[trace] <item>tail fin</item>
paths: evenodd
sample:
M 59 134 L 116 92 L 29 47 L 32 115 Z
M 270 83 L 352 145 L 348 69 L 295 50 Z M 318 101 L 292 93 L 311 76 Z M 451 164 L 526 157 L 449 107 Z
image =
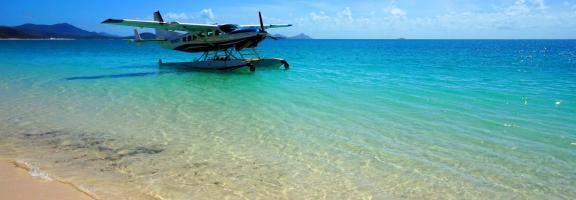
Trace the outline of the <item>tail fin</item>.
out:
M 144 43 L 157 43 L 161 44 L 165 42 L 167 40 L 144 40 L 140 34 L 138 30 L 139 29 L 134 29 L 134 39 L 132 39 L 128 40 L 129 43 L 133 43 L 139 46 Z
M 164 22 L 164 21 L 159 11 L 155 11 L 153 15 L 154 15 L 154 21 L 160 22 Z
M 161 40 L 165 40 L 169 37 L 170 33 L 171 32 L 163 29 L 157 29 L 159 28 L 155 29 L 156 39 Z M 159 22 L 164 23 L 164 21 L 159 11 L 157 11 L 153 13 L 154 18 L 154 22 L 155 21 Z
M 137 29 L 134 29 L 134 40 L 137 41 L 141 41 L 142 39 Z

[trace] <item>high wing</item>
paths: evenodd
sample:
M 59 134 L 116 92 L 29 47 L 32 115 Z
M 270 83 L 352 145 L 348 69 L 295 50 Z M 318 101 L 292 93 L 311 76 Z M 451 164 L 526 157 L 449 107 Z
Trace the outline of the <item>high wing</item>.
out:
M 107 19 L 102 22 L 103 24 L 107 24 L 127 26 L 137 27 L 144 28 L 151 28 L 168 30 L 173 31 L 199 32 L 209 32 L 214 31 L 218 29 L 218 25 L 200 24 L 183 23 L 175 22 L 170 22 L 170 23 L 155 21 L 134 20 L 122 19 Z
M 264 25 L 264 29 L 275 28 L 279 28 L 288 27 L 292 26 L 292 24 L 272 24 L 268 25 Z M 260 29 L 260 25 L 240 25 L 237 27 L 242 28 L 253 28 Z

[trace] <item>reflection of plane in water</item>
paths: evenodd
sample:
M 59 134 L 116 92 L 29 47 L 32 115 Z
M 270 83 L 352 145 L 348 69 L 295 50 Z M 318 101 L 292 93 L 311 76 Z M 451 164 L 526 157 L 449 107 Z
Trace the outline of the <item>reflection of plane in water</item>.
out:
M 131 41 L 135 43 L 155 43 L 160 45 L 161 47 L 191 53 L 202 52 L 203 54 L 193 62 L 171 63 L 163 63 L 159 60 L 160 65 L 173 65 L 183 67 L 206 69 L 234 69 L 244 67 L 249 67 L 251 71 L 254 71 L 256 66 L 277 66 L 284 65 L 287 70 L 288 64 L 284 59 L 270 58 L 261 58 L 255 48 L 267 37 L 271 37 L 266 31 L 266 29 L 273 28 L 288 27 L 292 25 L 288 24 L 276 24 L 264 25 L 261 14 L 259 13 L 260 25 L 248 25 L 226 24 L 221 25 L 203 24 L 197 24 L 173 22 L 165 22 L 158 11 L 154 13 L 154 21 L 129 20 L 119 19 L 107 19 L 101 23 L 107 24 L 120 25 L 155 29 L 156 39 L 150 40 L 143 40 L 135 28 L 135 38 Z M 175 31 L 183 31 L 188 33 L 182 34 Z

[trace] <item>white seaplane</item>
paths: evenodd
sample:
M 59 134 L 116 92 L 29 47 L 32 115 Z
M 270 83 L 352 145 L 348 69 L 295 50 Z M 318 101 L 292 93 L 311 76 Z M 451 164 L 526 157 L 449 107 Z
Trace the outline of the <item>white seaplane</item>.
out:
M 134 30 L 135 38 L 129 41 L 137 44 L 148 43 L 153 43 L 158 44 L 163 48 L 192 53 L 204 53 L 192 62 L 163 63 L 161 59 L 159 61 L 160 66 L 170 66 L 201 69 L 217 69 L 222 70 L 248 67 L 251 71 L 255 71 L 255 68 L 261 66 L 274 66 L 278 67 L 284 65 L 285 70 L 289 68 L 288 64 L 284 59 L 274 58 L 261 58 L 256 49 L 259 43 L 263 41 L 266 37 L 275 38 L 269 35 L 266 29 L 274 28 L 289 27 L 293 25 L 289 24 L 274 24 L 264 25 L 260 11 L 259 14 L 259 25 L 215 24 L 199 24 L 172 22 L 164 22 L 160 12 L 156 11 L 154 14 L 154 21 L 133 20 L 121 19 L 107 19 L 101 23 L 106 24 L 119 25 L 146 28 L 155 28 L 156 39 L 150 40 L 146 40 L 142 39 L 137 29 Z

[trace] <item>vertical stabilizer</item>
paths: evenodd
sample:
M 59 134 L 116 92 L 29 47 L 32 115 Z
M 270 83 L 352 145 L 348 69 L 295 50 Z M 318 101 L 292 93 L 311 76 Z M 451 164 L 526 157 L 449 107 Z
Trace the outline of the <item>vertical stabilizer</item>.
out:
M 155 29 L 156 39 L 160 40 L 164 40 L 168 39 L 169 34 L 170 36 L 170 31 L 169 31 L 162 29 L 157 29 L 159 28 Z M 153 13 L 154 19 L 154 21 L 161 22 L 159 23 L 164 23 L 164 21 L 159 11 L 157 11 Z
M 141 41 L 142 39 L 137 29 L 134 29 L 134 40 L 137 41 Z
M 153 15 L 154 15 L 154 21 L 160 22 L 164 22 L 164 21 L 159 11 L 155 11 Z

